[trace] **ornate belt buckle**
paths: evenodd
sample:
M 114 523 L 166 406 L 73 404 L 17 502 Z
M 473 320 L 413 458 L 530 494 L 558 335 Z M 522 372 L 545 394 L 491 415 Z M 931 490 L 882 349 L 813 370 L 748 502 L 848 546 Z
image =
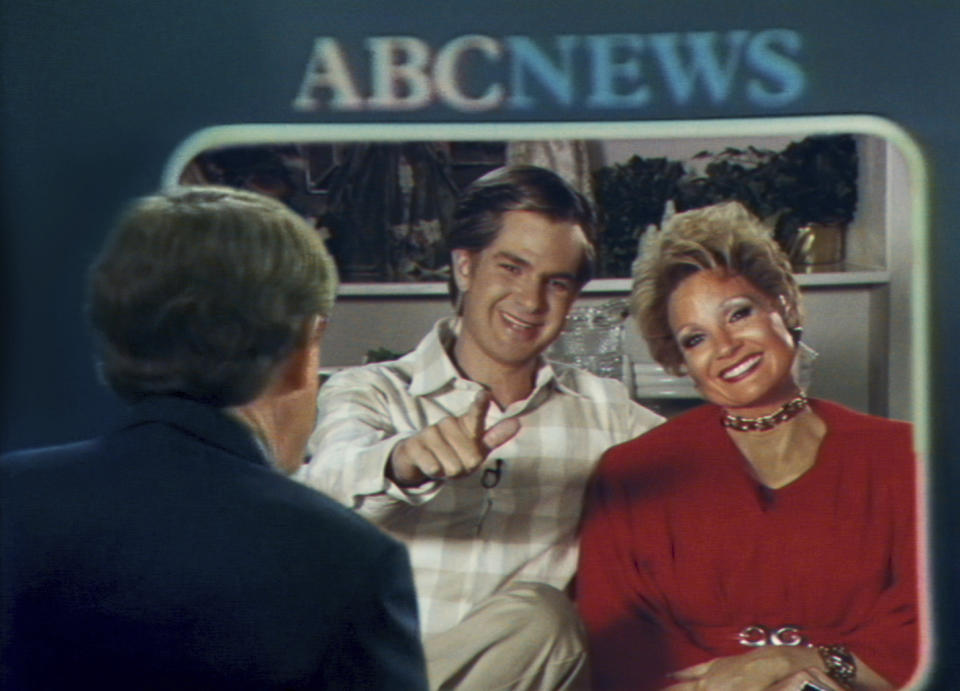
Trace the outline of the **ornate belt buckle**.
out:
M 802 646 L 808 643 L 798 627 L 788 625 L 782 627 L 771 633 L 770 640 L 772 645 L 783 646 Z
M 759 625 L 750 625 L 741 630 L 738 635 L 738 640 L 741 645 L 752 647 L 762 647 L 768 645 L 769 639 L 769 633 L 765 626 Z
M 762 625 L 749 625 L 740 631 L 738 635 L 738 642 L 742 645 L 750 647 L 760 647 L 768 645 L 777 646 L 802 646 L 808 644 L 799 627 L 788 625 L 780 627 L 772 631 Z

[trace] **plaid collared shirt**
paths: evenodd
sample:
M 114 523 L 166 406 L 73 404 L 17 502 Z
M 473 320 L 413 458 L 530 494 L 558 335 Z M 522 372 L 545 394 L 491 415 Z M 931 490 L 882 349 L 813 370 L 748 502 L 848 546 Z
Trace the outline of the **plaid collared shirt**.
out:
M 663 418 L 631 401 L 621 383 L 562 365 L 542 363 L 531 395 L 502 411 L 492 403 L 486 417 L 486 427 L 508 417 L 518 417 L 522 428 L 514 438 L 492 452 L 480 470 L 463 478 L 430 482 L 415 488 L 401 488 L 384 477 L 387 460 L 396 443 L 449 416 L 464 415 L 482 387 L 458 374 L 446 350 L 454 341 L 454 319 L 441 320 L 413 352 L 398 360 L 356 368 L 336 374 L 323 385 L 319 397 L 319 422 L 308 447 L 313 458 L 295 477 L 351 507 L 408 545 L 418 593 L 422 629 L 425 634 L 441 632 L 459 623 L 469 610 L 509 581 L 520 580 L 544 582 L 562 589 L 568 585 L 577 564 L 577 529 L 585 483 L 605 449 L 639 435 L 661 422 Z

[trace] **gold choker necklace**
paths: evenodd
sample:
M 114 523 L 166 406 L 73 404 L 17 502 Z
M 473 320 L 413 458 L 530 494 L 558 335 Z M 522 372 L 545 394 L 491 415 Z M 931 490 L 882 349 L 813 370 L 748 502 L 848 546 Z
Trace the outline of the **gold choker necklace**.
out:
M 721 418 L 721 423 L 723 427 L 745 432 L 769 430 L 795 417 L 808 406 L 808 400 L 805 395 L 801 394 L 785 404 L 778 410 L 771 414 L 754 418 L 750 418 L 734 415 L 725 410 Z

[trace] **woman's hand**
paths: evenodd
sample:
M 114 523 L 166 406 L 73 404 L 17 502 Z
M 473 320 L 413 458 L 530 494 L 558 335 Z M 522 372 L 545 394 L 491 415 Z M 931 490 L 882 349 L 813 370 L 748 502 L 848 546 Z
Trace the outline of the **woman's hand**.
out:
M 816 650 L 804 647 L 778 646 L 765 646 L 743 654 L 719 658 L 675 672 L 670 677 L 675 683 L 665 691 L 766 691 L 773 688 L 780 691 L 780 687 L 774 685 L 785 681 L 795 674 L 806 673 L 809 679 L 810 671 L 820 667 L 820 659 Z M 799 683 L 794 686 L 783 686 L 783 691 L 798 691 L 804 684 Z M 830 691 L 842 691 L 832 684 L 824 687 Z

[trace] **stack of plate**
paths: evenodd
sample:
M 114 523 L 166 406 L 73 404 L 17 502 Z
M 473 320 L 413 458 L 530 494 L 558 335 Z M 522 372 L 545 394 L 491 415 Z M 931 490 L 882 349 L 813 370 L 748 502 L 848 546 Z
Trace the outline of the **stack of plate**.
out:
M 652 362 L 632 362 L 632 369 L 633 380 L 631 393 L 635 399 L 673 398 L 696 399 L 700 397 L 689 377 L 683 376 L 679 377 L 666 372 L 660 365 Z

